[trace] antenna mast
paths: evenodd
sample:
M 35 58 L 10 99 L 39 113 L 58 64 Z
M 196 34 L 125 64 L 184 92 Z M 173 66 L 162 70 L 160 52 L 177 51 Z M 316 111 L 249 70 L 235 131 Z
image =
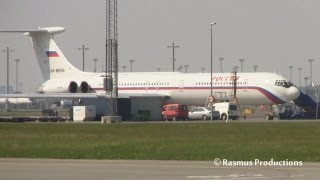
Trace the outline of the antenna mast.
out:
M 110 94 L 112 100 L 113 108 L 113 115 L 117 115 L 118 113 L 117 105 L 118 93 L 118 35 L 117 14 L 117 0 L 106 0 L 106 76 L 105 89 L 107 94 Z

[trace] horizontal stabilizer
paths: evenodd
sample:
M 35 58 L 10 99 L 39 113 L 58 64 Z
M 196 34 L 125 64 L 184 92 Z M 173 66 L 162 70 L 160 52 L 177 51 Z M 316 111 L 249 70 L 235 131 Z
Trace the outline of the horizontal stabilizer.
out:
M 104 93 L 30 93 L 26 94 L 0 94 L 0 98 L 91 98 L 104 97 L 107 95 Z M 119 93 L 118 99 L 119 98 L 123 98 L 142 97 L 153 97 L 166 98 L 170 98 L 170 95 L 162 94 L 156 94 L 158 93 L 151 94 L 131 93 Z M 109 97 L 109 95 L 106 96 Z
M 39 26 L 39 29 L 26 29 L 10 30 L 0 30 L 0 32 L 13 33 L 27 33 L 24 35 L 29 35 L 29 33 L 42 33 L 57 34 L 65 31 L 66 29 L 63 27 L 52 27 L 40 28 Z

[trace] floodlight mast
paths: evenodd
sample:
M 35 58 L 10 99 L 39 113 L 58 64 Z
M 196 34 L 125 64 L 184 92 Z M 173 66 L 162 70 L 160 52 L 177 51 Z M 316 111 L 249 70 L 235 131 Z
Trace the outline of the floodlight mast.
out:
M 117 101 L 118 97 L 118 35 L 117 14 L 117 0 L 106 0 L 106 76 L 105 89 L 107 94 L 110 94 L 111 100 L 112 98 L 113 111 L 113 115 L 118 115 Z

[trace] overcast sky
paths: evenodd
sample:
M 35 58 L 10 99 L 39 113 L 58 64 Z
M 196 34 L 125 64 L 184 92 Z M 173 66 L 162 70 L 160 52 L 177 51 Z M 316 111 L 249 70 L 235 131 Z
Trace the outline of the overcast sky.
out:
M 155 71 L 159 67 L 163 71 L 172 71 L 172 50 L 166 47 L 173 42 L 180 46 L 176 51 L 176 68 L 180 65 L 190 65 L 188 72 L 200 72 L 203 66 L 208 73 L 210 69 L 210 23 L 214 21 L 218 24 L 213 27 L 214 41 L 214 71 L 219 72 L 219 57 L 224 57 L 223 68 L 224 72 L 230 72 L 235 65 L 240 66 L 239 59 L 245 59 L 244 66 L 244 71 L 253 72 L 253 65 L 258 65 L 258 71 L 280 73 L 290 80 L 290 71 L 289 66 L 293 65 L 293 82 L 299 86 L 298 67 L 302 68 L 301 82 L 304 86 L 304 77 L 310 76 L 310 69 L 309 58 L 315 59 L 313 66 L 313 79 L 314 83 L 320 83 L 319 59 L 320 47 L 320 0 L 314 0 L 118 0 L 119 55 L 119 66 L 126 65 L 128 71 L 130 66 L 129 59 L 134 59 L 133 71 Z M 92 58 L 98 58 L 97 68 L 100 72 L 105 55 L 105 0 L 86 1 L 82 0 L 0 0 L 0 29 L 16 29 L 55 26 L 63 26 L 67 28 L 66 32 L 55 36 L 58 45 L 73 65 L 82 70 L 82 52 L 77 49 L 83 45 L 90 49 L 86 52 L 85 71 L 94 71 Z M 10 67 L 11 65 L 10 82 L 14 86 L 15 78 L 15 58 L 21 59 L 19 76 L 24 91 L 33 91 L 43 80 L 29 38 L 19 34 L 13 34 L 1 33 L 0 38 L 0 49 L 4 50 L 7 46 L 12 49 Z M 6 85 L 6 54 L 0 51 L 0 84 Z

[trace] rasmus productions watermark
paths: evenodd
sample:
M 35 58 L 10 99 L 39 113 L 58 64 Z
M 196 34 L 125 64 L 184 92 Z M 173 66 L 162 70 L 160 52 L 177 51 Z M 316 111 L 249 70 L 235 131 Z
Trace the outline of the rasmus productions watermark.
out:
M 236 161 L 225 159 L 216 158 L 213 163 L 214 163 L 215 166 L 234 167 L 244 167 L 261 166 L 280 167 L 299 167 L 303 166 L 303 161 L 292 161 L 288 159 L 284 160 L 275 160 L 272 158 L 269 160 L 265 160 L 255 159 L 251 161 Z

